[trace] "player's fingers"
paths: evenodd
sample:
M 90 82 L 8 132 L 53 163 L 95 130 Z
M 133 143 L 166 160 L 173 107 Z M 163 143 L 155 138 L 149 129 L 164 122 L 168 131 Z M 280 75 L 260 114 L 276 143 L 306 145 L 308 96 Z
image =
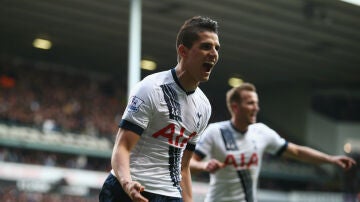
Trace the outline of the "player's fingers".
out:
M 147 201 L 149 200 L 144 197 L 139 193 L 137 195 L 133 197 L 133 202 L 149 202 Z
M 213 165 L 209 163 L 206 168 L 206 170 L 210 171 L 208 172 L 213 172 L 214 168 L 214 166 Z
M 216 162 L 214 161 L 208 165 L 208 168 L 207 168 L 210 173 L 216 172 L 217 170 L 222 168 L 223 167 L 221 163 L 217 161 Z
M 342 162 L 341 163 L 341 167 L 346 170 L 348 170 L 355 164 L 351 161 L 344 161 Z
M 136 182 L 135 181 L 134 187 L 137 191 L 142 192 L 140 191 L 144 191 L 144 185 L 143 187 L 140 183 Z
M 140 189 L 144 189 L 143 185 L 142 187 L 139 183 L 135 184 L 134 185 L 132 191 L 131 189 L 130 195 L 132 199 L 133 202 L 148 202 L 148 200 L 143 196 L 141 194 L 139 190 L 139 186 L 137 185 L 140 185 Z
M 349 170 L 352 166 L 356 165 L 356 162 L 352 159 L 348 161 L 346 165 L 346 166 Z

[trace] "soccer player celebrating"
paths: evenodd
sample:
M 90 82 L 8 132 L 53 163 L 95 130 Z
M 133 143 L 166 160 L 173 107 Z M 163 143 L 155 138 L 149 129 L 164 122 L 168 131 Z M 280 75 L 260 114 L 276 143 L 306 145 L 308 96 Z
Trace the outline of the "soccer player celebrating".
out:
M 197 16 L 185 21 L 178 33 L 176 45 L 178 58 L 178 63 L 175 68 L 147 76 L 131 90 L 129 102 L 120 123 L 111 159 L 112 170 L 105 182 L 99 195 L 100 202 L 128 202 L 132 201 L 141 202 L 171 201 L 172 202 L 192 202 L 192 189 L 189 163 L 197 142 L 201 134 L 207 126 L 211 113 L 211 107 L 208 99 L 198 87 L 199 83 L 208 81 L 211 72 L 219 57 L 218 53 L 220 46 L 218 36 L 218 26 L 216 21 L 206 17 Z
M 262 161 L 262 157 L 265 152 L 273 154 L 286 156 L 309 163 L 328 163 L 337 165 L 344 169 L 350 169 L 355 163 L 354 159 L 344 156 L 332 156 L 305 146 L 301 146 L 288 142 L 282 138 L 273 130 L 264 124 L 260 123 L 256 123 L 257 114 L 259 110 L 258 99 L 255 86 L 249 83 L 244 83 L 243 85 L 230 89 L 226 95 L 227 106 L 231 116 L 230 120 L 210 124 L 205 131 L 196 147 L 195 152 L 191 160 L 190 165 L 192 169 L 206 171 L 210 172 L 210 188 L 205 199 L 206 202 L 240 202 L 238 201 L 252 202 L 257 201 L 256 196 L 257 184 Z M 210 161 L 202 161 L 207 154 Z

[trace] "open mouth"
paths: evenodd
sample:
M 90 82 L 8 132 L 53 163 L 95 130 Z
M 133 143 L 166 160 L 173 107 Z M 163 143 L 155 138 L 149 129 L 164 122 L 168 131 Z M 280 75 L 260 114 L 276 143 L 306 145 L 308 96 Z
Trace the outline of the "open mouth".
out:
M 215 64 L 214 62 L 206 62 L 202 65 L 204 66 L 206 71 L 209 72 Z

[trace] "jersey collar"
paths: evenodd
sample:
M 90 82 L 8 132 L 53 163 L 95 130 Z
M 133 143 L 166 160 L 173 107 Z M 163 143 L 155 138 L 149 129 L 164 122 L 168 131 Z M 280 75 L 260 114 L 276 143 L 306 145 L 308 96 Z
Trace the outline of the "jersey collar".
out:
M 243 132 L 235 128 L 235 127 L 231 121 L 230 119 L 229 122 L 232 128 L 237 132 L 242 135 L 245 135 L 247 133 L 248 129 L 247 130 Z
M 177 85 L 188 95 L 189 95 L 195 92 L 195 91 L 196 90 L 192 91 L 187 92 L 180 83 L 178 78 L 177 77 L 176 73 L 175 68 L 172 68 L 171 71 L 173 78 Z

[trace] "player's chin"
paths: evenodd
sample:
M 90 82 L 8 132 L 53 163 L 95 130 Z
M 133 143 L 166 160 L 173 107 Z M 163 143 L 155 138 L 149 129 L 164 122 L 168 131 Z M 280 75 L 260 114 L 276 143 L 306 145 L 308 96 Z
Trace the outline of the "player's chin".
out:
M 256 121 L 256 117 L 251 117 L 249 122 L 252 124 L 256 123 L 257 119 Z
M 199 80 L 201 81 L 199 82 L 205 82 L 209 80 L 210 79 L 211 71 L 207 71 L 209 72 L 202 72 L 202 73 Z
M 209 80 L 210 76 L 202 76 L 199 80 L 199 82 L 207 82 Z
M 213 69 L 206 69 L 206 71 L 203 71 L 200 79 L 201 82 L 204 82 L 209 80 L 211 74 L 211 70 Z

